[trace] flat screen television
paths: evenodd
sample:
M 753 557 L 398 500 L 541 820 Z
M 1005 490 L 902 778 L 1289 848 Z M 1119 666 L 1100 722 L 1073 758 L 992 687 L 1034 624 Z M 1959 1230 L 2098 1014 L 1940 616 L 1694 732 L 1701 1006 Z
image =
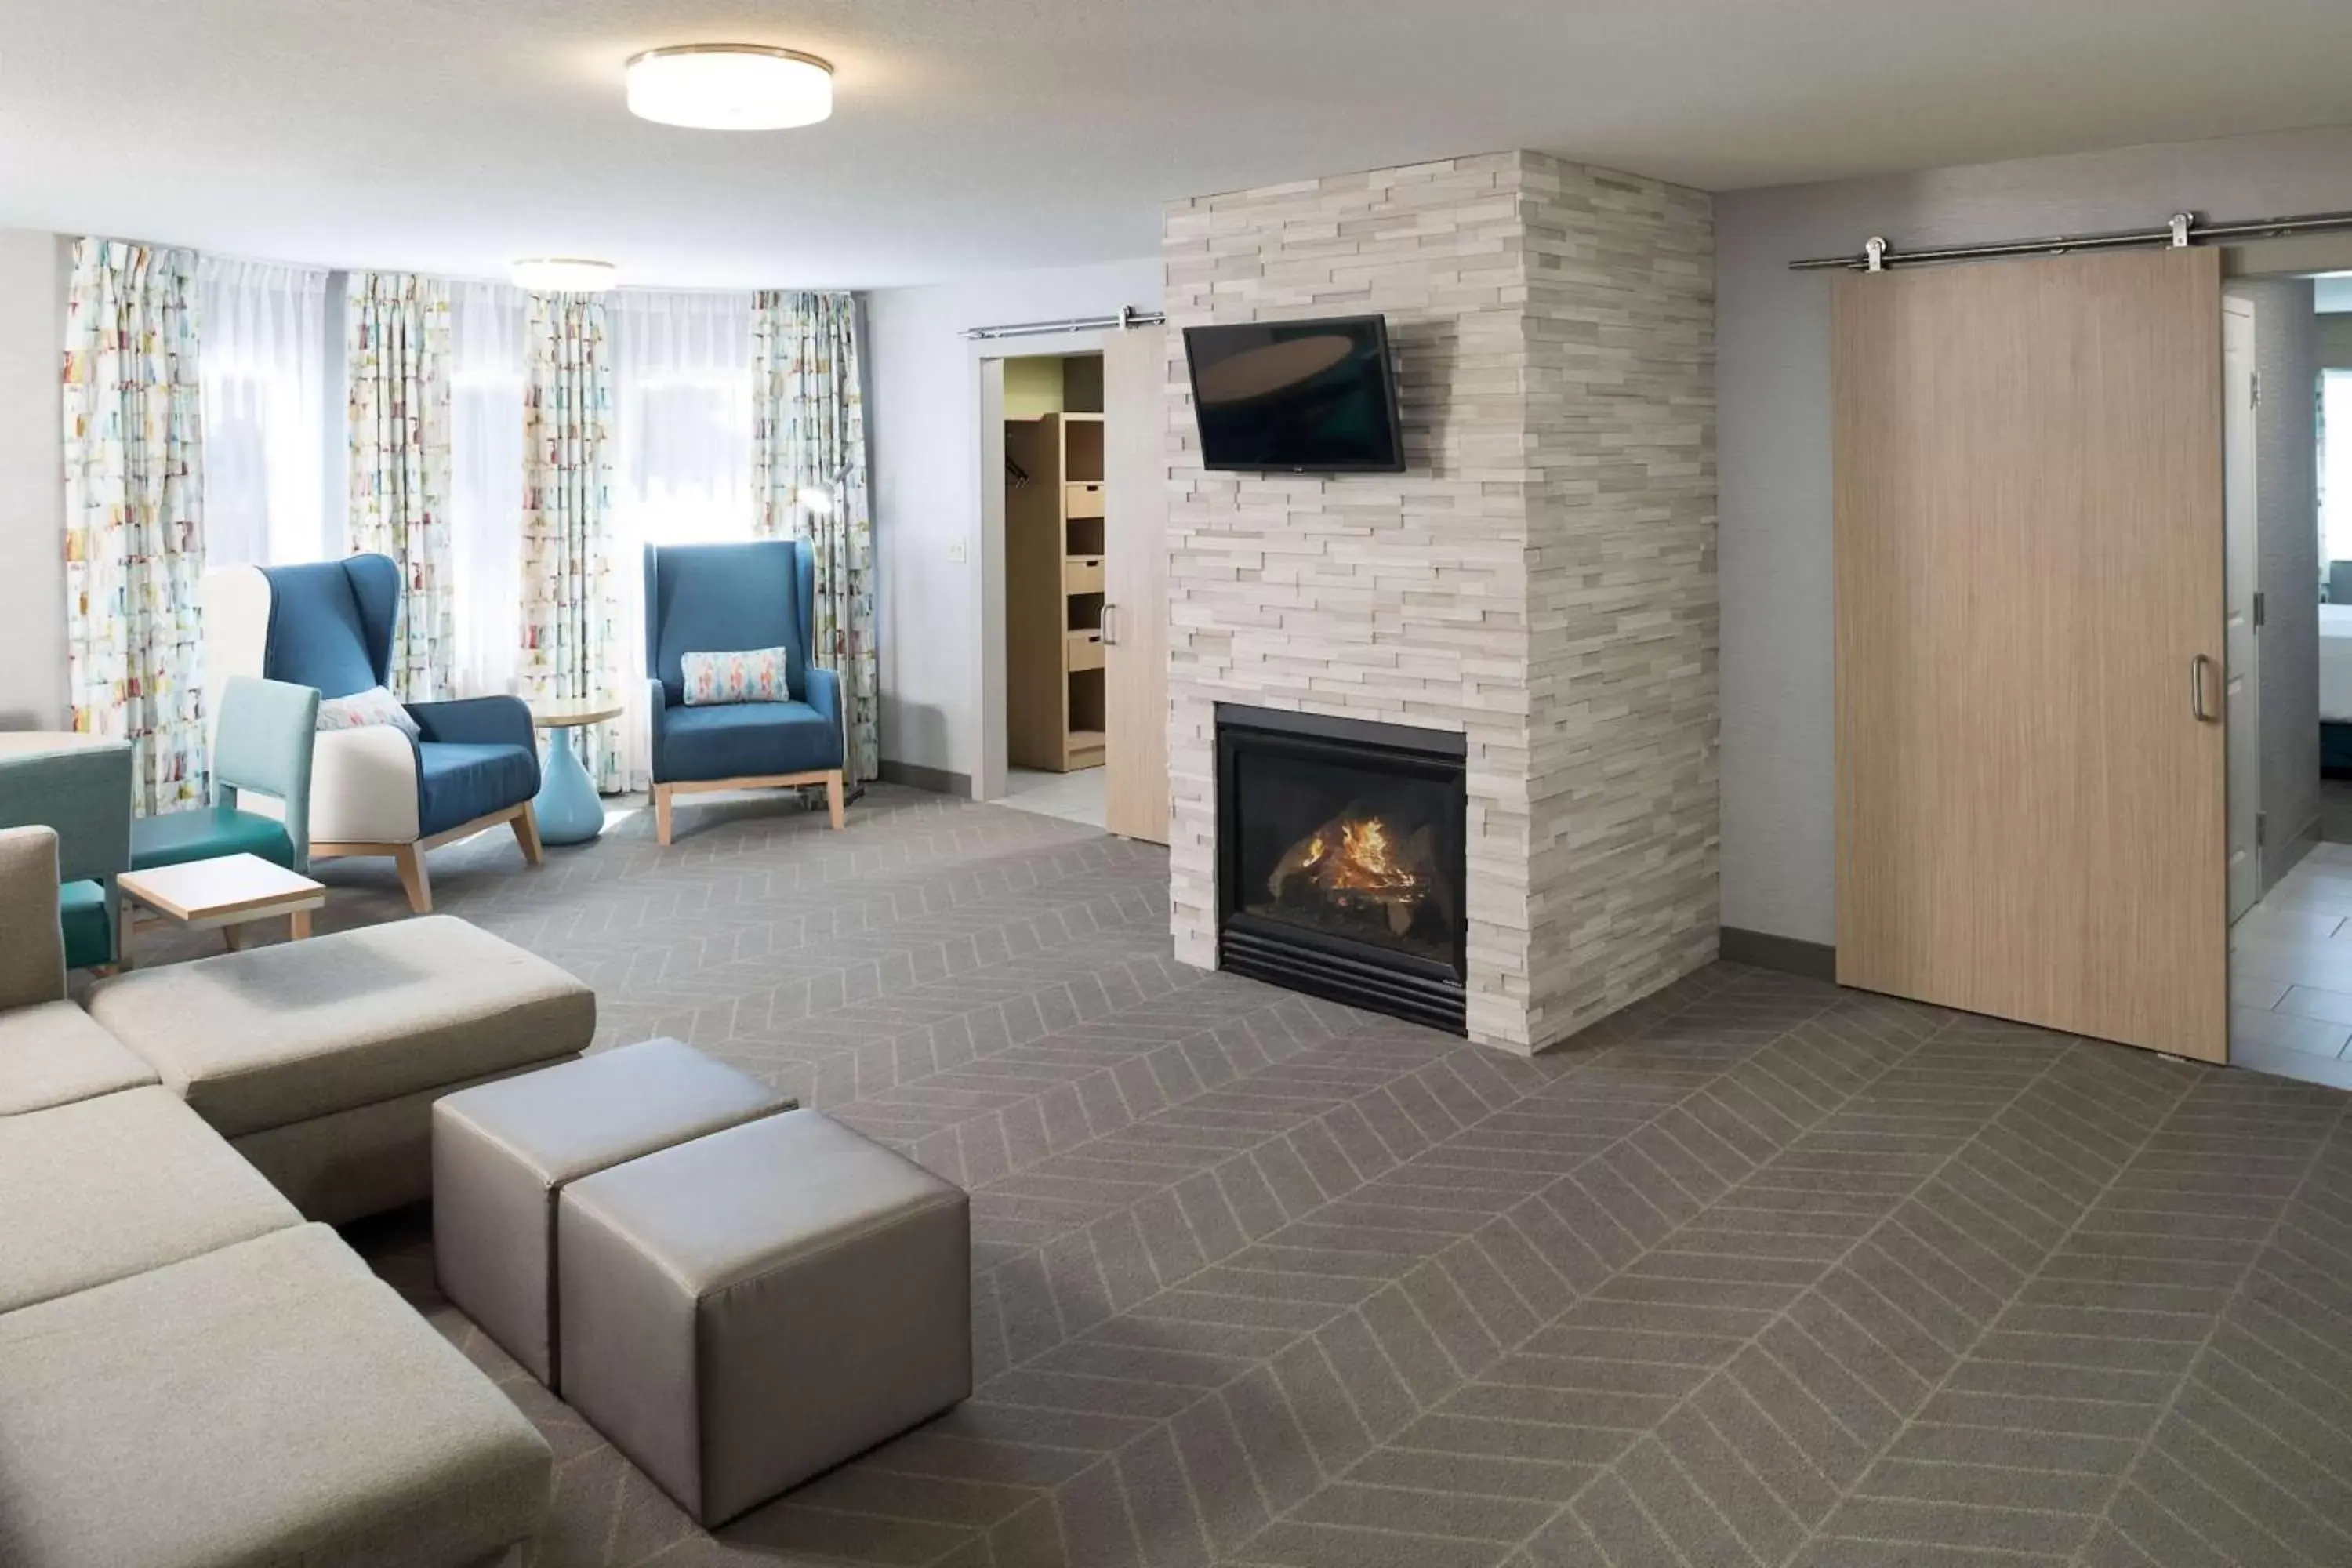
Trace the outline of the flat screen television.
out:
M 1399 472 L 1404 468 L 1396 393 L 1383 316 L 1370 316 L 1186 328 L 1184 339 L 1204 468 L 1213 470 L 1266 472 Z

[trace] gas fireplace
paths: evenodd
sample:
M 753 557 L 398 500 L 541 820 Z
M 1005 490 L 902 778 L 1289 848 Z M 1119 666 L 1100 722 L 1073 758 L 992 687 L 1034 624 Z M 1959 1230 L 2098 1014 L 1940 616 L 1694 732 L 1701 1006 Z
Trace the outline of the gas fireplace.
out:
M 1217 712 L 1220 965 L 1229 971 L 1460 1033 L 1465 1031 L 1465 740 L 1461 734 L 1219 703 Z

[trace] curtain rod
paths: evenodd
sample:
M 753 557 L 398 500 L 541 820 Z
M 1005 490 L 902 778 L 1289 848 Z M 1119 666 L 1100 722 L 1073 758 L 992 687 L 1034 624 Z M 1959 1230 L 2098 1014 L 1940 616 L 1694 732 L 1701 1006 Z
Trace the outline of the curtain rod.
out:
M 1124 307 L 1116 314 L 969 328 L 961 334 L 967 340 L 983 341 L 1026 336 L 1116 329 L 1122 331 L 1164 323 L 1165 318 L 1161 312 L 1139 310 L 1133 307 Z
M 1791 270 L 1845 269 L 1876 272 L 1898 264 L 1914 264 L 2155 246 L 2175 247 L 2352 229 L 2352 212 L 2338 212 L 2218 224 L 2200 223 L 2191 212 L 2176 213 L 2163 227 L 1950 247 L 1896 252 L 1882 236 L 1870 238 L 1859 255 L 1801 258 L 1788 263 Z

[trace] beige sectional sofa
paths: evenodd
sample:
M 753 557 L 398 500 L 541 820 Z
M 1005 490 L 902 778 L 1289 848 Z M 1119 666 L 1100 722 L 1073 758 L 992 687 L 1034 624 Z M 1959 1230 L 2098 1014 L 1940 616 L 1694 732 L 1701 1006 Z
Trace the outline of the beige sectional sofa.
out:
M 133 974 L 94 988 L 89 1014 L 67 999 L 57 922 L 55 841 L 46 828 L 0 832 L 0 1563 L 14 1568 L 223 1568 L 299 1563 L 309 1568 L 475 1568 L 517 1556 L 545 1516 L 552 1459 L 538 1432 L 486 1376 L 413 1311 L 324 1224 L 426 1195 L 430 1103 L 443 1091 L 576 1055 L 593 1030 L 593 995 L 559 970 L 456 921 L 413 921 Z

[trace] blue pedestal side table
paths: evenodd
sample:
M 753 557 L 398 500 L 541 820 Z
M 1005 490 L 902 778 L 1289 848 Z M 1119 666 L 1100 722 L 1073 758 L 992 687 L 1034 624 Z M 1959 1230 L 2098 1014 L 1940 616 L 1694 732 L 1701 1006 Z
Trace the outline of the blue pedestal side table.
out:
M 564 732 L 608 721 L 622 716 L 621 705 L 606 699 L 534 700 L 530 705 L 533 725 L 550 732 L 541 789 L 533 803 L 541 842 L 561 846 L 588 843 L 600 837 L 604 820 L 602 800 L 580 757 L 576 742 Z

